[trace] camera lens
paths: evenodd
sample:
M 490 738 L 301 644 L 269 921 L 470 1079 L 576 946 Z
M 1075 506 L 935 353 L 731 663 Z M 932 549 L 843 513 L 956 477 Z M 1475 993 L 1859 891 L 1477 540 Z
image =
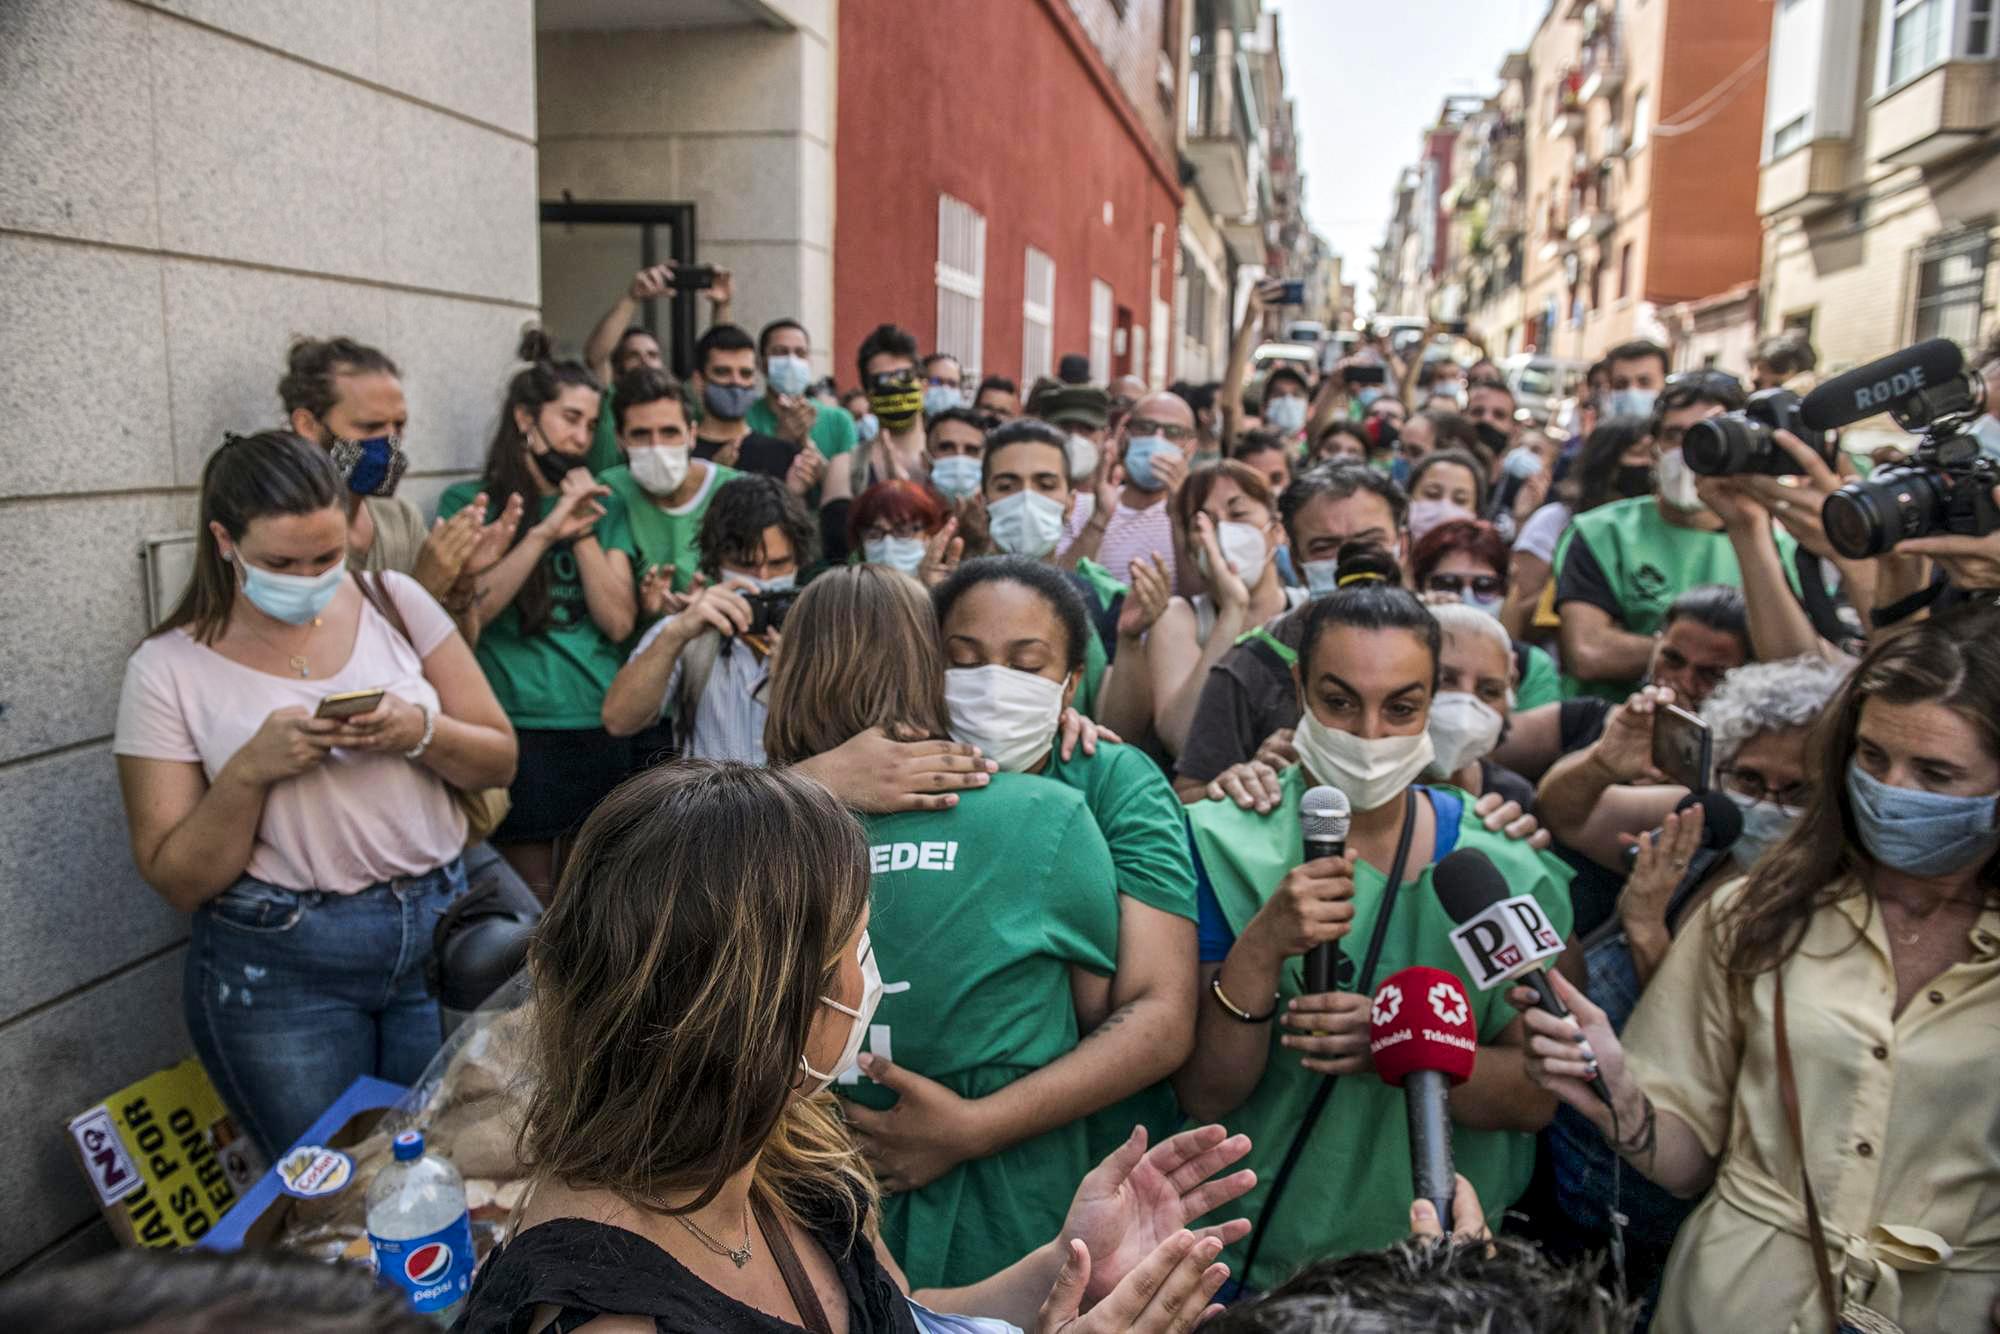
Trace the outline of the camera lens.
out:
M 1682 444 L 1683 459 L 1693 473 L 1708 476 L 1736 475 L 1751 471 L 1759 446 L 1769 431 L 1762 424 L 1733 413 L 1695 422 L 1686 428 Z
M 1822 522 L 1833 549 L 1852 560 L 1884 555 L 1899 542 L 1933 532 L 1947 498 L 1930 472 L 1916 468 L 1894 468 L 1866 480 L 1849 483 L 1827 498 L 1822 511 Z

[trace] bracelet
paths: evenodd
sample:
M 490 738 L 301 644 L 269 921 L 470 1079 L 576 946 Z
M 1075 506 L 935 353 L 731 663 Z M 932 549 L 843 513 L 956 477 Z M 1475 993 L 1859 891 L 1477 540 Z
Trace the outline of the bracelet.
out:
M 412 761 L 420 760 L 434 739 L 436 718 L 435 713 L 427 705 L 417 704 L 424 716 L 424 726 L 421 738 L 415 747 L 403 754 L 405 758 Z
M 1278 1010 L 1278 995 L 1274 992 L 1272 1008 L 1261 1015 L 1253 1015 L 1233 1002 L 1223 991 L 1219 971 L 1212 976 L 1210 987 L 1213 996 L 1224 1010 L 1233 1018 L 1242 1023 L 1254 1025 L 1266 1023 L 1274 1018 Z

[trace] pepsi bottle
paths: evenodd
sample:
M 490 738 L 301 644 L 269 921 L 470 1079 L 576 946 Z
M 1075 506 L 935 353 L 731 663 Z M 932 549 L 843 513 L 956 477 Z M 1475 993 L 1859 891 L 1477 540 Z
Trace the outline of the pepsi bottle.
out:
M 474 1255 L 462 1175 L 446 1157 L 426 1153 L 423 1132 L 408 1129 L 393 1140 L 393 1160 L 378 1172 L 367 1193 L 366 1225 L 378 1275 L 403 1289 L 415 1310 L 445 1326 L 452 1323 L 471 1287 Z

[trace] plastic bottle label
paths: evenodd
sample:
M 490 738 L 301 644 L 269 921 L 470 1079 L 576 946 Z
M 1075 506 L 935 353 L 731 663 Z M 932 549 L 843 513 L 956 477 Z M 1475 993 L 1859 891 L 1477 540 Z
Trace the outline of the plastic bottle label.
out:
M 369 1233 L 377 1273 L 404 1288 L 415 1311 L 426 1314 L 446 1310 L 468 1296 L 475 1261 L 468 1215 L 462 1212 L 452 1224 L 425 1237 L 389 1241 Z

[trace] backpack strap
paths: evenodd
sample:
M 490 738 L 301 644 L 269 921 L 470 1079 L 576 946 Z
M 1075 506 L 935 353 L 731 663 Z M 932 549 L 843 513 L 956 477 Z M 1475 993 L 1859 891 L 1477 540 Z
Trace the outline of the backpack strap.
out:
M 1254 654 L 1265 659 L 1273 666 L 1287 673 L 1295 668 L 1298 660 L 1298 652 L 1284 644 L 1265 627 L 1260 626 L 1244 633 L 1236 639 L 1235 644 L 1247 648 Z

